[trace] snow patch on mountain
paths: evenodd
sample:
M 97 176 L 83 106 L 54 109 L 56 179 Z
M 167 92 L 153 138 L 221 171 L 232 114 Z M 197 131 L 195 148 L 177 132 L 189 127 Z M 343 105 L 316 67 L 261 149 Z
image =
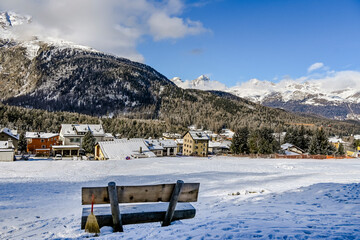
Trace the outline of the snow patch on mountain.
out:
M 32 24 L 32 20 L 31 16 L 23 15 L 18 14 L 14 12 L 0 12 L 0 38 L 8 42 L 9 43 L 13 41 L 17 42 L 22 47 L 26 48 L 27 53 L 27 57 L 31 60 L 36 57 L 41 44 L 45 43 L 51 46 L 55 46 L 61 49 L 70 48 L 83 50 L 88 51 L 97 52 L 97 51 L 89 47 L 76 44 L 72 42 L 60 39 L 47 36 L 28 36 L 22 32 L 24 27 Z
M 209 90 L 218 90 L 223 91 L 227 90 L 227 89 L 226 85 L 220 82 L 214 80 L 210 80 L 210 77 L 209 77 L 205 75 L 202 75 L 197 78 L 193 80 L 188 80 L 184 81 L 180 79 L 182 78 L 176 77 L 172 78 L 171 81 L 177 85 L 179 87 L 180 87 L 184 89 L 190 89 Z
M 321 79 L 307 79 L 306 81 L 292 80 L 283 80 L 278 83 L 274 83 L 267 81 L 261 81 L 257 79 L 253 79 L 240 85 L 227 89 L 226 91 L 250 100 L 261 103 L 275 97 L 280 101 L 286 102 L 291 101 L 305 101 L 304 104 L 309 104 L 322 105 L 315 99 L 325 101 L 334 104 L 347 102 L 350 103 L 360 103 L 360 73 L 351 71 L 345 71 L 341 72 L 336 72 L 333 76 L 329 76 Z

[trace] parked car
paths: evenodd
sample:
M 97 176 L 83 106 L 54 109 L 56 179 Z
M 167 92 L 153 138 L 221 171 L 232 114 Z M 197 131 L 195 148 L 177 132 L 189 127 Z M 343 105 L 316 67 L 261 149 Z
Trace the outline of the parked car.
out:
M 31 156 L 27 155 L 21 155 L 20 161 L 21 160 L 29 160 L 29 157 Z
M 55 156 L 55 160 L 62 160 L 62 155 L 60 154 L 56 154 Z

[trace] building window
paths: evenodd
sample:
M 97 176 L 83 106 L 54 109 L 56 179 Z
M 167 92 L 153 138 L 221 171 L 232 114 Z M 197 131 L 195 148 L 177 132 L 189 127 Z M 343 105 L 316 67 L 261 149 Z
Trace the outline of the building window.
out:
M 45 149 L 46 147 L 46 145 L 42 145 L 42 148 Z
M 46 140 L 42 139 L 41 138 L 41 142 L 44 142 Z

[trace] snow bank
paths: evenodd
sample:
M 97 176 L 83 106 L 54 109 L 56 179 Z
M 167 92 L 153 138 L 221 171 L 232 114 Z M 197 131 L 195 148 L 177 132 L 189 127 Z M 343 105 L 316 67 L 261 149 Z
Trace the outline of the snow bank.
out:
M 160 158 L 125 161 L 42 161 L 0 163 L 0 239 L 79 239 L 91 236 L 80 229 L 81 205 L 81 186 L 105 186 L 110 181 L 114 181 L 119 185 L 134 185 L 168 183 L 181 179 L 187 182 L 201 182 L 199 200 L 193 204 L 197 210 L 197 216 L 193 219 L 174 222 L 171 226 L 163 228 L 157 223 L 124 226 L 125 233 L 113 233 L 110 227 L 102 228 L 100 239 L 274 239 L 278 238 L 303 239 L 325 238 L 330 239 L 360 239 L 360 217 L 358 213 L 360 200 L 360 161 L 355 159 L 337 160 L 324 160 L 256 159 L 221 157 L 204 158 L 183 157 L 179 158 Z

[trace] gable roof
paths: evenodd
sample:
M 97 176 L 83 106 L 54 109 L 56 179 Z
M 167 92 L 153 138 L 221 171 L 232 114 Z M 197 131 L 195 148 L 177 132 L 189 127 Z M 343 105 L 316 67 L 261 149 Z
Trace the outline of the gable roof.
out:
M 130 157 L 134 155 L 138 155 L 140 152 L 140 146 L 142 149 L 142 153 L 146 155 L 148 157 L 156 157 L 156 155 L 152 152 L 149 149 L 146 145 L 143 139 L 115 139 L 114 141 L 100 142 L 98 142 L 99 147 L 100 145 L 101 150 L 105 157 L 105 158 L 115 160 L 125 160 L 125 158 L 129 156 Z
M 147 139 L 149 140 L 145 140 L 146 145 L 147 145 L 150 150 L 163 150 L 165 148 L 176 148 L 177 146 L 177 144 L 175 140 L 167 139 Z
M 210 140 L 208 135 L 206 134 L 202 131 L 187 131 L 189 132 L 185 133 L 183 137 L 188 133 L 189 133 L 194 140 Z
M 231 141 L 224 141 L 220 142 L 216 141 L 210 141 L 209 144 L 209 148 L 215 148 L 230 149 L 231 143 Z
M 49 133 L 39 132 L 41 133 L 37 132 L 26 132 L 25 137 L 25 138 L 29 139 L 32 138 L 30 139 L 37 138 L 42 138 L 46 139 L 59 136 L 59 134 L 57 133 Z
M 94 137 L 99 136 L 99 137 L 104 136 L 105 136 L 105 133 L 103 128 L 101 124 L 61 124 L 61 128 L 60 133 L 62 136 L 75 136 L 84 135 L 86 132 L 91 131 Z
M 8 136 L 13 138 L 17 140 L 19 140 L 19 134 L 15 135 L 9 128 L 2 128 L 0 131 L 0 133 L 4 133 L 8 135 Z
M 292 148 L 295 148 L 303 153 L 305 152 L 304 150 L 298 147 L 293 144 L 289 143 L 286 143 L 281 145 L 281 149 L 284 151 L 289 151 L 291 147 Z

